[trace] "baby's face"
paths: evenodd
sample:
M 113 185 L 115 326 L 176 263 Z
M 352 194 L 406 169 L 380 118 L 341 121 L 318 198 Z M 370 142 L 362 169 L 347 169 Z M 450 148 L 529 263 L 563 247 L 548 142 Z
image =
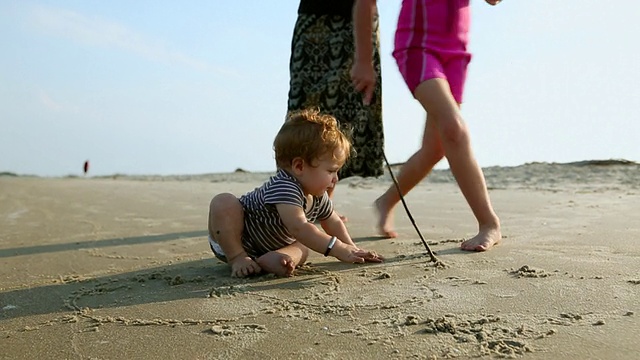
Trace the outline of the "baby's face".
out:
M 321 196 L 328 190 L 334 187 L 338 181 L 338 170 L 344 165 L 344 155 L 337 151 L 337 152 L 325 154 L 311 164 L 305 164 L 300 180 L 305 193 L 315 196 Z

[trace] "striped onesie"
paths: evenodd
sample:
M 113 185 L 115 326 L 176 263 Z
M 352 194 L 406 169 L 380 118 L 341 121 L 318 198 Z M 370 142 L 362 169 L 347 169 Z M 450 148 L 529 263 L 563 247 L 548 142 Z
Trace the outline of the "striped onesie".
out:
M 251 258 L 255 259 L 267 253 L 284 247 L 296 241 L 286 228 L 280 217 L 275 205 L 280 204 L 288 204 L 307 209 L 307 199 L 298 181 L 284 170 L 280 169 L 277 173 L 261 186 L 238 198 L 244 208 L 244 229 L 242 237 L 243 248 Z M 326 192 L 320 197 L 313 197 L 313 202 L 305 214 L 308 221 L 312 223 L 317 220 L 321 221 L 329 218 L 333 211 L 333 205 Z M 220 247 L 214 239 L 209 238 L 210 244 L 215 256 L 226 262 L 225 256 Z

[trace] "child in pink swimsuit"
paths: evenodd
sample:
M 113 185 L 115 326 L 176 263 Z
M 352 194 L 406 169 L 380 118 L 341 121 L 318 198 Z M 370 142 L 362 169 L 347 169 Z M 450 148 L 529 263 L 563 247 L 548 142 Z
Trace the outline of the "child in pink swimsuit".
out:
M 393 55 L 408 87 L 427 113 L 421 148 L 407 160 L 397 177 L 400 192 L 403 196 L 428 175 L 435 165 L 446 156 L 453 174 L 478 223 L 478 234 L 460 244 L 463 250 L 486 251 L 501 240 L 500 220 L 494 211 L 490 201 L 483 173 L 475 158 L 471 148 L 470 135 L 459 109 L 462 98 L 468 63 L 472 56 L 467 50 L 470 15 L 469 0 L 403 0 L 396 31 Z M 376 0 L 356 0 L 353 10 L 356 48 L 356 54 L 351 76 L 355 88 L 363 93 L 363 100 L 366 104 L 371 97 L 375 83 L 375 73 L 371 62 L 372 42 L 370 35 L 372 13 L 376 10 Z M 378 212 L 378 228 L 381 234 L 388 237 L 397 237 L 393 227 L 393 210 L 401 197 L 394 184 L 375 201 L 374 206 Z M 501 0 L 484 0 L 495 6 Z

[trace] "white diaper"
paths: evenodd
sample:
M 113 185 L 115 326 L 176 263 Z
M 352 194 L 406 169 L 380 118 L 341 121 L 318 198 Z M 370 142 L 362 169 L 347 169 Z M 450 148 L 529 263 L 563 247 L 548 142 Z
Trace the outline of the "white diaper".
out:
M 209 234 L 208 239 L 211 249 L 216 257 L 217 258 L 225 262 L 227 261 L 226 256 L 226 255 L 219 244 L 218 244 Z

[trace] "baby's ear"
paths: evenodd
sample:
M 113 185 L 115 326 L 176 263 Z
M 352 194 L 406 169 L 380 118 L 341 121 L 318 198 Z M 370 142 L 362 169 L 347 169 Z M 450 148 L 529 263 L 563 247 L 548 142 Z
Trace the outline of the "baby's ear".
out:
M 300 157 L 297 157 L 293 159 L 291 163 L 291 168 L 293 172 L 298 173 L 302 171 L 305 165 L 305 161 Z

